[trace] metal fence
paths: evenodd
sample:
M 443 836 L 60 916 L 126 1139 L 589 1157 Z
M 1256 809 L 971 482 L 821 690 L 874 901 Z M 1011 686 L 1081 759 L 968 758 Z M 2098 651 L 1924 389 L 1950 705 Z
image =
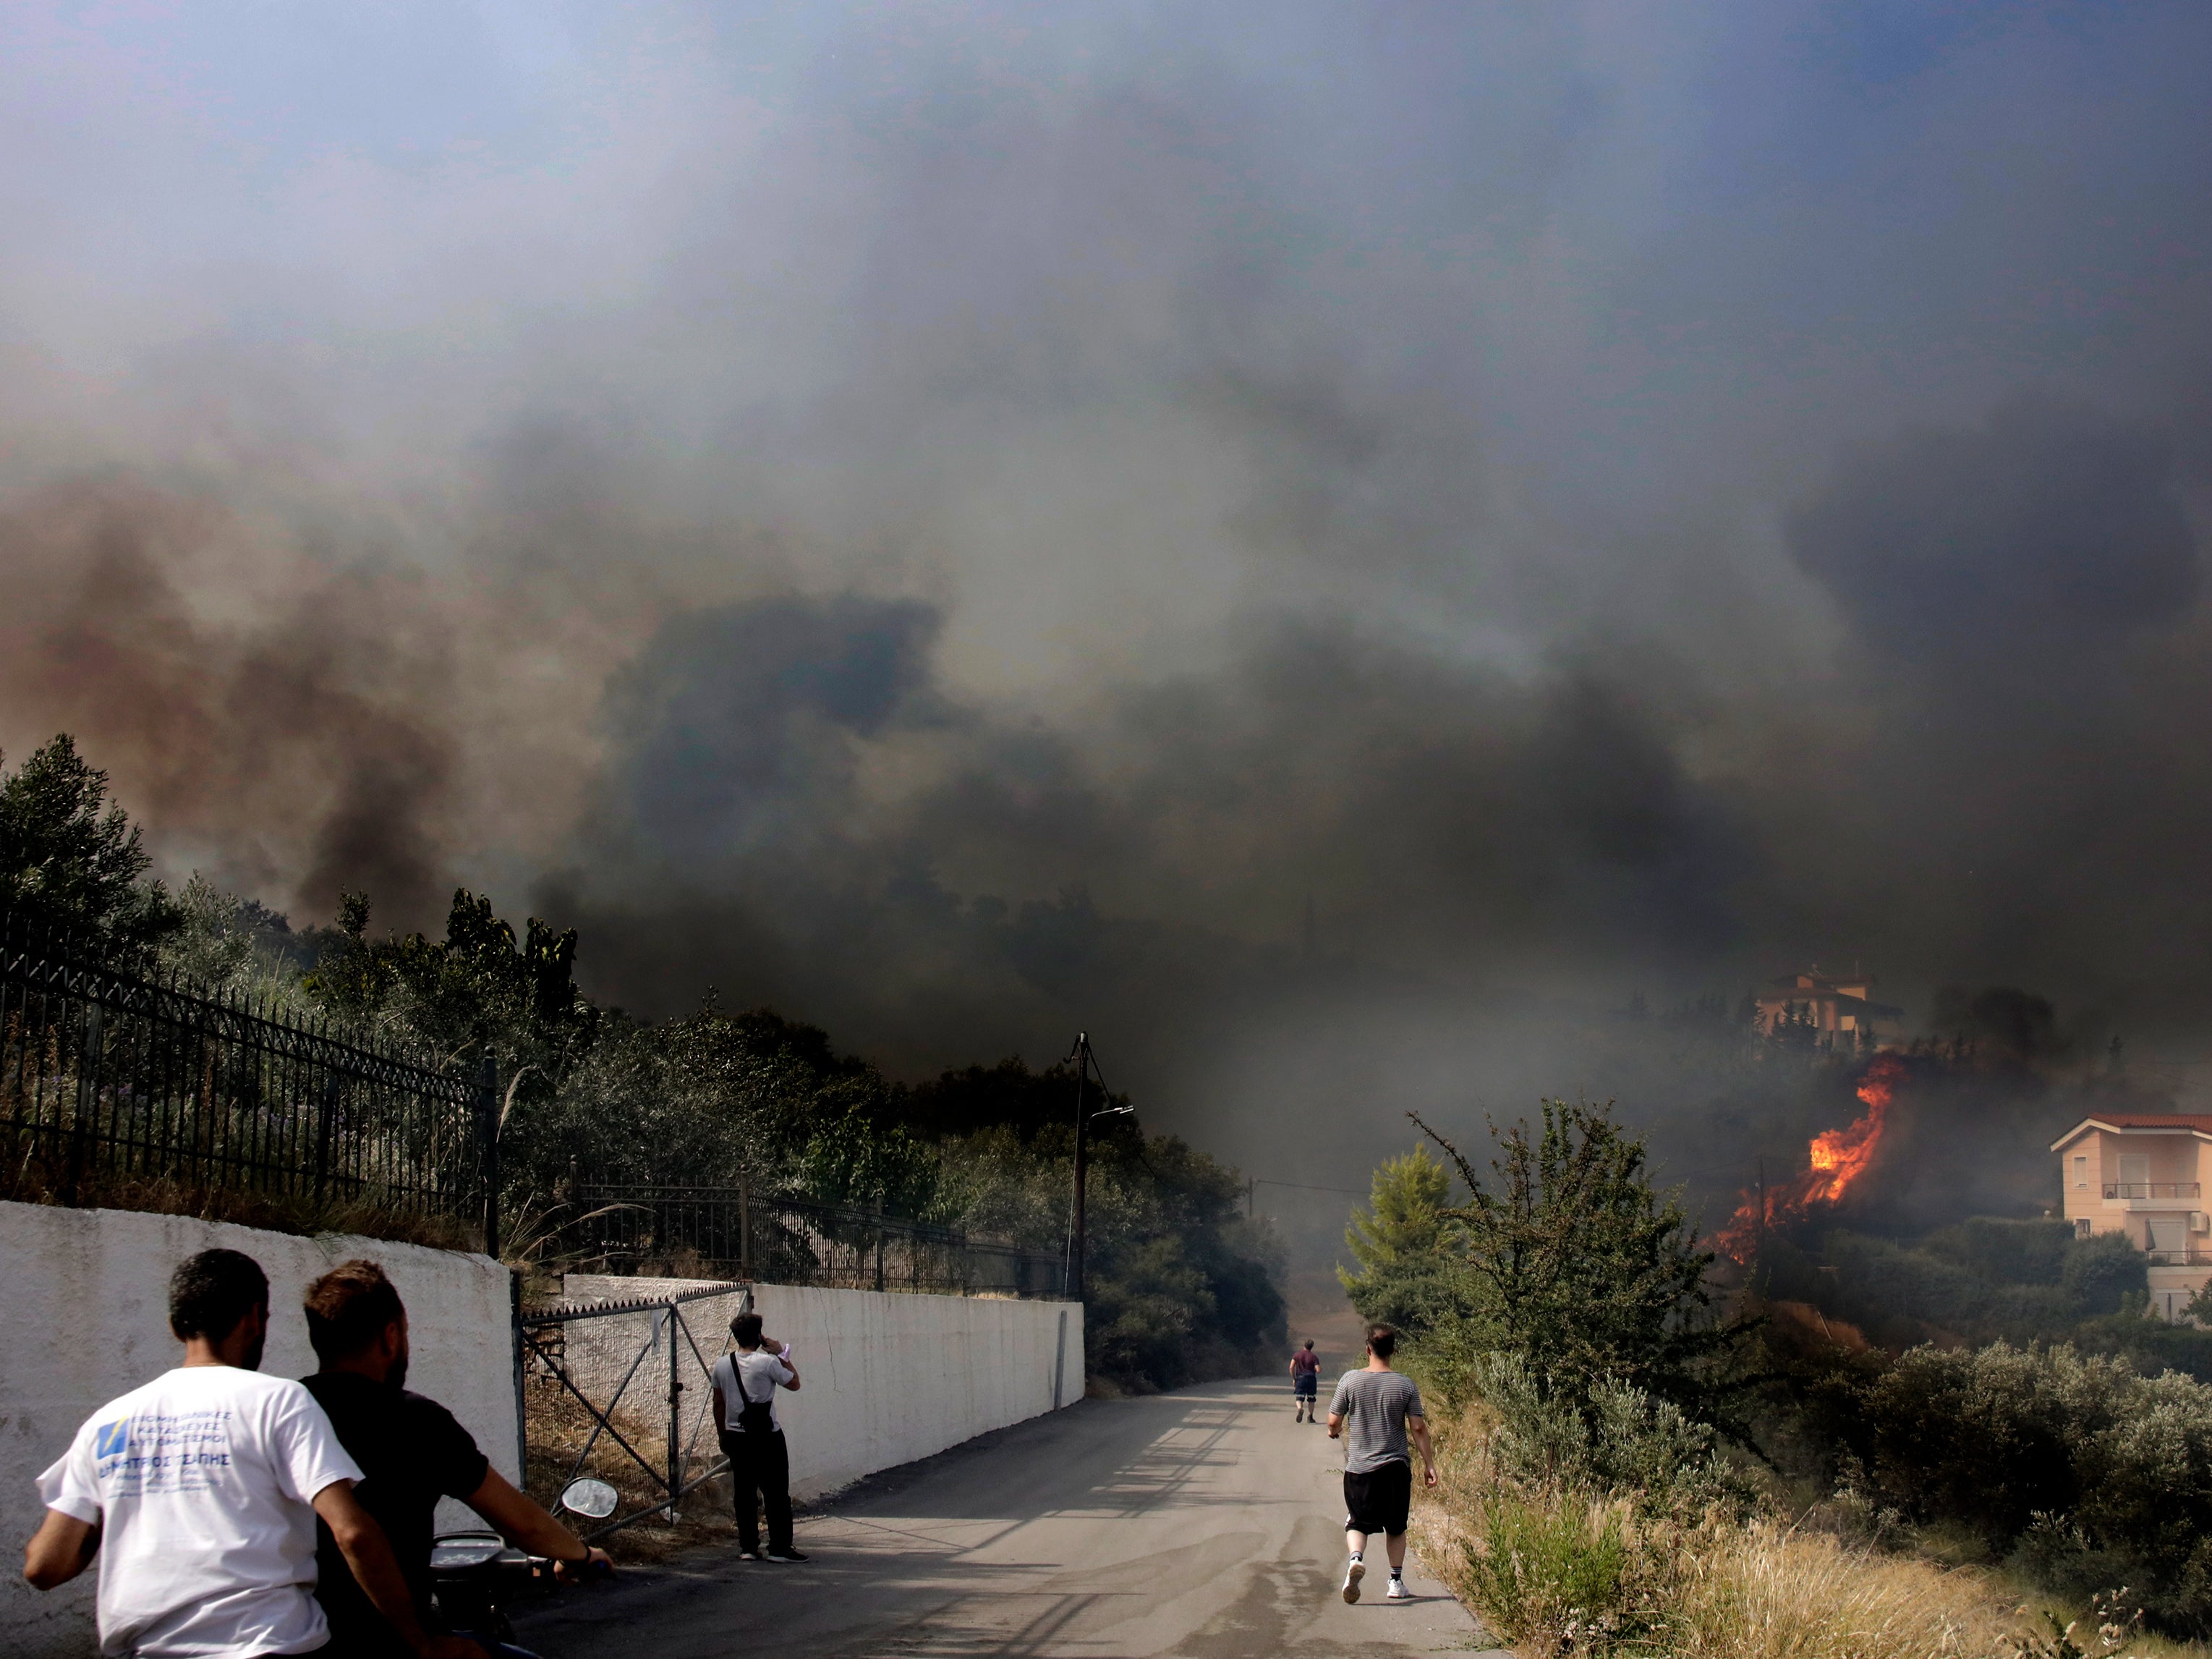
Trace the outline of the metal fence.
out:
M 76 957 L 63 942 L 31 936 L 0 919 L 0 1187 L 80 1203 L 131 1184 L 160 1184 L 192 1193 L 233 1193 L 322 1205 L 365 1205 L 497 1230 L 485 1202 L 495 1181 L 495 1083 L 489 1064 L 459 1075 L 423 1056 L 363 1043 L 322 1022 L 301 1021 L 246 1000 L 129 974 Z
M 693 1275 L 864 1289 L 951 1291 L 1058 1298 L 1063 1292 L 1066 1268 L 1063 1256 L 971 1237 L 959 1231 L 864 1210 L 756 1194 L 738 1187 L 630 1186 L 580 1183 L 574 1188 L 559 1234 L 562 1256 L 597 1271 L 634 1272 L 648 1264 Z

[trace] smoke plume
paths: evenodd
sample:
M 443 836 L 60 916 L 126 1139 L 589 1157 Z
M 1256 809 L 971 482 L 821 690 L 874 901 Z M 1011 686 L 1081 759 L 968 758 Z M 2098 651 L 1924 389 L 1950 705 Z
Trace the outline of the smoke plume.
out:
M 456 883 L 580 928 L 592 991 L 655 1014 L 698 996 L 772 1002 L 903 1073 L 1012 1051 L 1049 1060 L 1081 1025 L 1150 1115 L 1280 1179 L 1357 1186 L 1415 1106 L 1465 1130 L 1543 1091 L 1614 1093 L 1729 1184 L 1759 1136 L 1802 1134 L 1707 1067 L 1621 1040 L 1615 1010 L 1668 1011 L 1811 960 L 1862 959 L 1917 1020 L 1940 986 L 2018 984 L 2185 1067 L 2212 988 L 2207 620 L 2199 569 L 2211 424 L 2201 8 L 2049 9 L 1978 25 L 1814 8 L 1111 7 L 1053 19 L 1006 8 L 693 9 L 356 19 L 201 17 L 0 24 L 0 741 L 12 756 L 64 728 L 112 776 L 173 876 L 198 867 L 313 921 L 361 886 L 393 926 L 432 926 Z

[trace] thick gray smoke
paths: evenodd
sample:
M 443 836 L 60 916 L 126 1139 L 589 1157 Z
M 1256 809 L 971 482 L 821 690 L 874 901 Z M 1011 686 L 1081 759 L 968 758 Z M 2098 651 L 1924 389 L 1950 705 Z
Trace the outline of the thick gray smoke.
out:
M 2077 1020 L 2189 1061 L 2212 986 L 2212 775 L 2200 544 L 2212 447 L 2201 7 L 2058 8 L 1980 19 L 1773 4 L 1696 7 L 707 8 L 265 18 L 0 25 L 0 743 L 12 754 L 64 727 L 113 775 L 174 873 L 200 866 L 310 919 L 362 885 L 395 925 L 431 925 L 455 882 L 580 928 L 592 988 L 648 1013 L 720 994 L 776 1004 L 903 1072 L 1012 1051 L 1048 1060 L 1081 1024 L 1151 1115 L 1279 1178 L 1358 1185 L 1416 1105 L 1462 1127 L 1546 1091 L 1621 1093 L 1632 1115 L 1759 1133 L 1727 1084 L 1605 1037 L 1611 1010 L 1726 998 L 1785 966 L 1862 957 L 1917 1017 L 1941 984 L 2025 983 Z M 1676 1161 L 1743 1159 L 1680 1133 Z

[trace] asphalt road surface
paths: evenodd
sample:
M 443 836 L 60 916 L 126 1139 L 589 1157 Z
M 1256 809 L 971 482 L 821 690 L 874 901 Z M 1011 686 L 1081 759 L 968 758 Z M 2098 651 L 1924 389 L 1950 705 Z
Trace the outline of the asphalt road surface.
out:
M 1294 1423 L 1286 1381 L 1212 1385 L 1140 1400 L 1086 1401 L 871 1481 L 799 1523 L 797 1545 L 813 1559 L 805 1565 L 739 1564 L 732 1552 L 701 1551 L 596 1590 L 578 1590 L 519 1620 L 518 1641 L 550 1659 L 702 1659 L 769 1651 L 796 1656 L 1066 1656 L 1081 1659 L 1261 1659 L 1479 1651 L 1491 1647 L 1468 1614 L 1415 1559 L 1407 1568 L 1412 1601 L 1389 1604 L 1379 1540 L 1360 1604 L 1343 1603 L 1340 1458 L 1322 1427 Z

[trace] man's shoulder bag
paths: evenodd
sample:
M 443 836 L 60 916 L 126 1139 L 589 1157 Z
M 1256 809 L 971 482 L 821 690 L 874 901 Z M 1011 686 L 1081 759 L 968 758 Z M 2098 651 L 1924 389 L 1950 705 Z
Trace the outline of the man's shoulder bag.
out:
M 738 1425 L 741 1431 L 749 1434 L 767 1434 L 774 1431 L 771 1412 L 774 1386 L 771 1382 L 769 1398 L 757 1402 L 751 1399 L 746 1387 L 742 1364 L 732 1358 L 732 1369 L 741 1401 Z

